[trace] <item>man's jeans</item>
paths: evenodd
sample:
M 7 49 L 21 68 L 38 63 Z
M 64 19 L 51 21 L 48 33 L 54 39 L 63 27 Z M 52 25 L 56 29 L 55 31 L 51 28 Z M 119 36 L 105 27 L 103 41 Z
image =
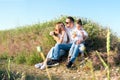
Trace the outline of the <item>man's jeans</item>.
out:
M 54 48 L 53 57 L 54 55 L 54 60 L 59 60 L 61 52 L 60 54 L 60 51 L 61 49 L 66 51 L 70 51 L 69 50 L 71 47 L 72 43 L 68 43 L 70 44 L 56 44 Z
M 84 49 L 81 48 L 85 48 L 84 44 L 83 43 L 76 45 L 78 44 L 74 44 L 76 43 L 74 42 L 71 47 L 69 52 L 69 56 L 71 56 L 70 61 L 73 63 L 80 52 L 81 53 L 83 54 L 84 50 Z

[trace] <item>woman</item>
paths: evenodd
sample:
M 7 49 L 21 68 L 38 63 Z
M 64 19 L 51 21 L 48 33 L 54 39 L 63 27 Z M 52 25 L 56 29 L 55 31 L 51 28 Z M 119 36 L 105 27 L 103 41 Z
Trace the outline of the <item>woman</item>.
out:
M 60 22 L 57 22 L 55 26 L 55 30 L 51 32 L 50 33 L 50 34 L 54 39 L 56 42 L 56 44 L 68 43 L 69 41 L 68 35 L 67 34 L 65 30 L 65 26 L 64 23 Z M 53 54 L 54 50 L 54 47 L 52 47 L 48 53 L 46 58 L 44 62 L 36 64 L 35 63 L 35 68 L 45 69 L 47 65 L 47 61 L 50 59 L 54 58 Z M 64 55 L 66 52 L 64 50 L 60 50 L 60 56 Z M 55 66 L 60 64 L 58 63 L 56 63 Z

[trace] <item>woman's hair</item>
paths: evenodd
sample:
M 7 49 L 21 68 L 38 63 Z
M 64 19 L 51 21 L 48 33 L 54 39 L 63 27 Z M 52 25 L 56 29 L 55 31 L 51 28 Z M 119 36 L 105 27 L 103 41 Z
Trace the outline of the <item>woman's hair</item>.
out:
M 58 22 L 55 24 L 63 27 L 65 27 L 65 26 L 63 22 Z
M 59 27 L 59 33 L 61 33 L 64 28 L 65 31 L 65 26 L 63 22 L 57 22 L 56 25 L 57 26 Z M 67 37 L 67 44 L 69 41 L 69 37 L 66 31 Z M 55 33 L 56 37 L 58 34 Z
M 57 21 L 56 26 L 58 26 L 59 30 L 59 33 L 61 33 L 62 29 L 65 29 L 65 26 L 63 22 L 58 22 Z
M 78 19 L 76 22 L 77 24 L 82 25 L 82 23 L 81 19 Z

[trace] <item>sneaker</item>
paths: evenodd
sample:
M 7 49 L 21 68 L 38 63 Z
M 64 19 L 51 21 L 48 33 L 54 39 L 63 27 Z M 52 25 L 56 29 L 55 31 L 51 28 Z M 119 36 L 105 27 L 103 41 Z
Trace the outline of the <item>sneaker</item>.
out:
M 44 70 L 45 69 L 47 65 L 45 64 L 44 64 L 39 68 L 42 70 Z
M 71 67 L 73 63 L 72 63 L 70 60 L 66 66 L 67 68 L 71 68 Z
M 39 68 L 44 64 L 42 63 L 37 63 L 39 64 L 35 64 L 35 68 Z
M 68 56 L 68 61 L 66 62 L 69 62 L 71 58 L 71 56 Z
M 58 60 L 51 60 L 47 62 L 47 66 L 49 67 L 53 67 L 59 65 L 59 64 Z

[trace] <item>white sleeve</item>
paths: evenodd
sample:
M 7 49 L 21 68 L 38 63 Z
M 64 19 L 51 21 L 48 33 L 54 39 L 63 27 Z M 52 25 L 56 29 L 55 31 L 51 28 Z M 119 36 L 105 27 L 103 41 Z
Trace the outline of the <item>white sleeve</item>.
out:
M 88 37 L 88 33 L 84 30 L 83 29 L 84 35 L 84 36 Z

